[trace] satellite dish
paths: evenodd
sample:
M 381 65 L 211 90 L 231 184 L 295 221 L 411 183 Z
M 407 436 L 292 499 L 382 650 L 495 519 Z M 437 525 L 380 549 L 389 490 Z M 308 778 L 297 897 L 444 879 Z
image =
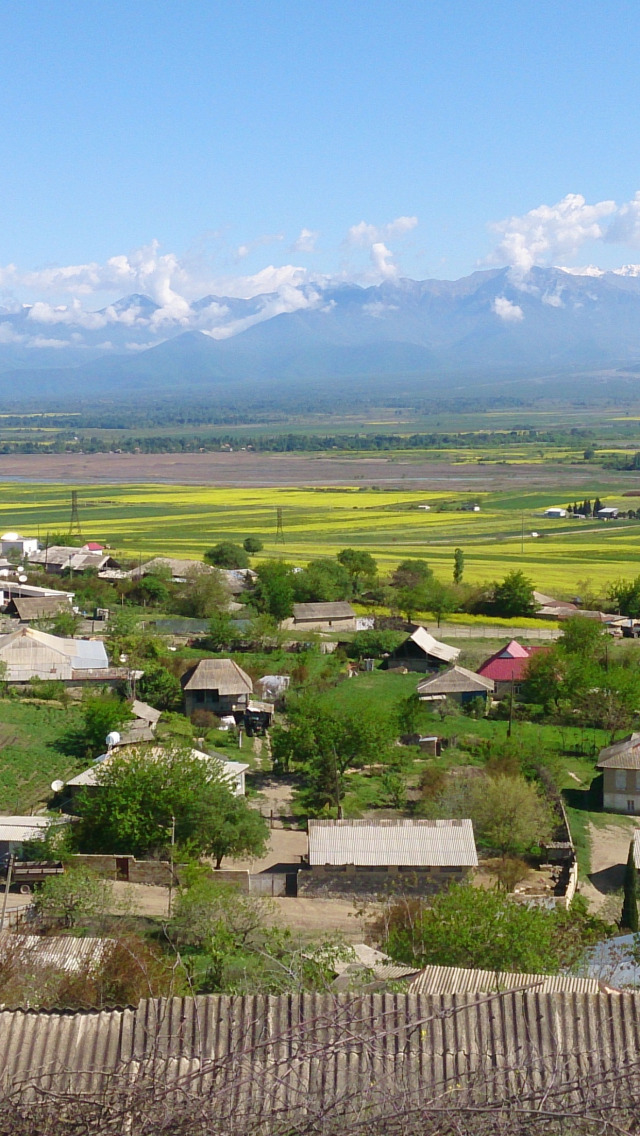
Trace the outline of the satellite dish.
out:
M 21 583 L 26 583 L 28 579 L 27 575 L 23 574 L 18 575 L 18 582 Z
M 105 740 L 108 747 L 112 747 L 118 745 L 121 739 L 120 733 L 117 731 L 113 731 L 108 733 Z
M 55 779 L 51 784 L 51 789 L 54 793 L 58 793 L 62 791 L 64 787 L 64 782 L 59 779 Z
M 18 541 L 19 537 L 18 533 L 10 531 L 3 534 L 0 538 L 5 541 Z

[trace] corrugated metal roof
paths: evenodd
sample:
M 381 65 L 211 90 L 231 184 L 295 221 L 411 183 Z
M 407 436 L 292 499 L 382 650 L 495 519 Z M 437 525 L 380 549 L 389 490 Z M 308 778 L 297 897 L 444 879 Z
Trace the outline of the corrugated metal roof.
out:
M 0 1012 L 0 1079 L 7 1088 L 20 1087 L 22 1102 L 29 1097 L 28 1087 L 97 1096 L 105 1086 L 104 1075 L 115 1071 L 128 1106 L 138 1084 L 147 1106 L 166 1097 L 167 1090 L 201 1096 L 215 1112 L 217 1131 L 235 1131 L 228 1122 L 241 1114 L 264 1119 L 260 1131 L 268 1131 L 268 1115 L 275 1107 L 283 1129 L 287 1113 L 318 1117 L 327 1108 L 358 1109 L 358 1115 L 394 1115 L 433 1099 L 450 1107 L 457 1093 L 481 1093 L 483 1100 L 536 1107 L 532 1095 L 545 1093 L 545 1117 L 559 1098 L 566 1114 L 567 1092 L 583 1105 L 580 1088 L 596 1095 L 615 1092 L 616 1100 L 637 1108 L 637 1068 L 640 1057 L 640 996 L 633 994 L 524 993 L 516 991 L 493 995 L 292 994 L 280 996 L 206 996 L 141 1002 L 137 1009 L 89 1014 Z M 625 1086 L 624 1074 L 636 1078 Z
M 460 649 L 442 643 L 434 638 L 423 626 L 419 626 L 409 637 L 409 640 L 413 642 L 427 654 L 441 661 L 452 663 L 459 657 Z M 402 644 L 398 651 L 400 654 L 402 650 Z
M 62 611 L 71 611 L 70 598 L 51 596 L 35 598 L 23 597 L 25 598 L 16 597 L 11 601 L 20 621 L 27 621 L 55 615 Z
M 159 720 L 162 712 L 141 701 L 134 699 L 131 705 L 131 710 L 135 717 L 154 724 Z
M 403 820 L 308 820 L 310 866 L 329 865 L 428 867 L 476 867 L 478 861 L 471 820 Z
M 624 739 L 600 751 L 597 768 L 640 769 L 640 732 L 635 732 Z
M 88 965 L 99 963 L 107 947 L 114 940 L 94 937 L 58 936 L 47 937 L 8 932 L 0 933 L 0 951 L 5 948 L 15 958 L 19 958 L 22 967 L 50 967 L 68 972 L 78 972 Z
M 217 690 L 219 694 L 224 696 L 244 694 L 253 692 L 253 683 L 249 676 L 232 659 L 203 659 L 196 666 L 184 687 L 185 690 Z
M 0 842 L 17 842 L 41 837 L 51 822 L 50 817 L 40 816 L 29 816 L 9 815 L 0 817 Z
M 10 678 L 13 666 L 23 669 L 31 667 L 36 671 L 43 663 L 48 664 L 52 654 L 58 656 L 75 671 L 107 669 L 109 665 L 104 642 L 98 639 L 88 640 L 62 638 L 28 627 L 22 627 L 0 637 L 0 656 L 8 663 Z
M 158 744 L 151 746 L 146 745 L 141 747 L 126 742 L 121 746 L 115 747 L 108 753 L 98 758 L 91 767 L 85 770 L 68 781 L 67 785 L 76 787 L 89 786 L 96 786 L 98 782 L 97 774 L 100 768 L 107 766 L 114 757 L 127 757 L 127 750 L 134 750 L 142 756 L 147 757 L 151 760 L 165 755 L 169 750 Z M 236 782 L 239 776 L 250 768 L 249 764 L 232 761 L 228 761 L 224 755 L 217 753 L 210 754 L 196 749 L 191 749 L 191 757 L 213 762 L 219 767 L 219 773 L 222 779 L 231 782 Z
M 492 679 L 485 678 L 458 665 L 454 665 L 446 670 L 421 681 L 417 687 L 418 694 L 442 694 L 484 691 L 489 692 L 494 692 L 494 683 Z
M 133 578 L 151 573 L 158 568 L 169 570 L 173 579 L 183 579 L 191 573 L 209 574 L 215 572 L 215 568 L 200 561 L 189 559 L 181 559 L 165 557 L 155 557 L 138 568 L 134 568 L 129 574 Z
M 500 991 L 514 990 L 526 988 L 535 989 L 539 993 L 565 992 L 588 993 L 598 993 L 601 988 L 597 979 L 579 977 L 570 975 L 545 975 L 521 973 L 510 973 L 432 965 L 424 968 L 410 984 L 408 992 L 412 994 L 446 995 L 455 994 L 488 994 Z
M 320 621 L 338 619 L 355 619 L 355 611 L 348 602 L 318 602 L 316 603 L 297 603 L 293 605 L 293 616 L 296 621 L 315 620 Z

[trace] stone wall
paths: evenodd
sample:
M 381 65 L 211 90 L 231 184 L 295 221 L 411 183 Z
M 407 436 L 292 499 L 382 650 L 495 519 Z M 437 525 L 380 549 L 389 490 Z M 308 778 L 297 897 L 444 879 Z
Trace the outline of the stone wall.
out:
M 171 864 L 167 861 L 140 861 L 131 856 L 97 855 L 79 855 L 72 856 L 73 864 L 85 866 L 102 878 L 133 883 L 168 887 L 171 880 Z M 221 882 L 236 884 L 244 892 L 249 893 L 249 875 L 248 871 L 220 870 L 216 871 L 211 869 L 211 878 Z M 182 866 L 176 863 L 173 870 L 173 885 L 181 882 Z
M 386 895 L 434 895 L 452 882 L 457 882 L 466 878 L 465 869 L 434 868 L 430 870 L 362 870 L 325 867 L 299 871 L 298 876 L 298 895 L 309 898 L 328 899 L 335 898 L 350 899 L 374 898 Z

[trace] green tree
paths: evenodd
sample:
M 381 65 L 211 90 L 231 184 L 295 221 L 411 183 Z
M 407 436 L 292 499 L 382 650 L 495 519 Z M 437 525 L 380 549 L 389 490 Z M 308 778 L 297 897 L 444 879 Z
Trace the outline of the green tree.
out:
M 437 580 L 433 580 L 428 590 L 427 597 L 427 610 L 431 611 L 436 619 L 439 628 L 443 617 L 455 611 L 457 606 L 457 602 L 456 597 L 449 587 Z
M 553 820 L 550 808 L 533 783 L 526 781 L 523 776 L 498 776 L 481 781 L 473 795 L 471 816 L 478 841 L 485 846 L 500 852 L 504 856 L 511 856 L 527 852 L 549 839 L 553 829 Z
M 201 619 L 210 618 L 217 610 L 226 610 L 230 598 L 226 583 L 221 573 L 215 570 L 207 570 L 203 568 L 193 568 L 187 573 L 186 582 L 180 586 L 179 595 L 179 608 L 182 615 Z
M 106 751 L 106 735 L 117 730 L 132 718 L 131 708 L 124 702 L 112 696 L 97 696 L 93 695 L 83 701 L 79 724 L 68 731 L 61 741 L 64 750 L 84 759 L 97 757 Z
M 106 911 L 108 899 L 107 894 L 107 884 L 84 866 L 72 867 L 66 866 L 64 875 L 51 877 L 36 887 L 34 895 L 34 906 L 37 914 L 47 923 L 62 924 L 66 927 L 71 927 Z
M 257 554 L 263 550 L 263 542 L 258 537 L 252 536 L 247 536 L 243 542 L 243 549 L 250 554 Z
M 256 570 L 258 578 L 256 587 L 255 600 L 259 610 L 267 613 L 279 622 L 291 616 L 293 610 L 294 594 L 294 574 L 291 566 L 280 560 L 262 562 Z
M 588 916 L 578 897 L 569 911 L 549 911 L 516 903 L 504 893 L 455 883 L 428 903 L 421 900 L 406 900 L 392 903 L 378 920 L 374 932 L 381 948 L 397 961 L 422 967 L 432 964 L 510 972 L 553 973 L 576 964 L 587 946 L 608 932 L 607 926 Z
M 462 549 L 456 548 L 454 552 L 454 559 L 453 578 L 454 584 L 458 584 L 462 583 L 464 572 L 464 553 Z
M 345 567 L 351 579 L 353 596 L 359 595 L 363 588 L 371 586 L 377 578 L 377 565 L 373 556 L 365 551 L 348 548 L 340 551 L 337 555 L 337 560 Z
M 425 585 L 431 580 L 433 573 L 427 562 L 420 559 L 408 559 L 401 562 L 392 574 L 391 581 L 393 587 L 397 589 L 415 589 Z
M 117 754 L 97 770 L 97 787 L 79 795 L 77 805 L 80 821 L 74 832 L 82 851 L 133 855 L 141 858 L 158 854 L 167 856 L 174 819 L 176 841 L 182 853 L 213 856 L 217 868 L 225 855 L 262 855 L 268 835 L 266 824 L 258 812 L 249 808 L 244 797 L 234 797 L 223 777 L 220 761 L 195 758 L 190 750 L 176 747 L 150 756 L 135 749 L 126 754 Z
M 236 637 L 236 632 L 229 612 L 222 610 L 217 610 L 212 613 L 209 622 L 208 637 L 208 645 L 211 650 L 216 651 L 224 650 L 232 644 Z
M 562 636 L 559 642 L 561 649 L 571 655 L 576 655 L 586 659 L 603 658 L 610 638 L 604 627 L 596 620 L 577 614 L 563 622 Z
M 624 897 L 620 922 L 620 928 L 637 934 L 639 928 L 638 903 L 638 890 L 637 869 L 635 865 L 634 846 L 633 840 L 630 844 L 624 879 Z
M 608 597 L 620 613 L 626 617 L 635 619 L 640 618 L 640 574 L 632 580 L 627 581 L 620 579 L 611 585 L 608 592 Z
M 335 560 L 327 558 L 311 560 L 303 571 L 295 574 L 293 580 L 294 593 L 297 602 L 330 602 L 350 599 L 352 591 L 352 585 L 349 573 L 343 565 Z
M 496 584 L 493 592 L 492 607 L 496 614 L 506 618 L 532 615 L 535 610 L 534 590 L 532 581 L 527 578 L 521 570 L 513 570 L 507 574 L 501 583 Z
M 249 567 L 249 555 L 245 548 L 230 541 L 222 541 L 212 548 L 205 551 L 203 557 L 204 561 L 208 564 L 216 567 L 228 569 L 240 569 Z
M 183 700 L 182 688 L 178 677 L 165 667 L 158 663 L 146 666 L 138 685 L 138 692 L 141 698 L 157 709 L 162 710 L 177 710 L 181 708 Z

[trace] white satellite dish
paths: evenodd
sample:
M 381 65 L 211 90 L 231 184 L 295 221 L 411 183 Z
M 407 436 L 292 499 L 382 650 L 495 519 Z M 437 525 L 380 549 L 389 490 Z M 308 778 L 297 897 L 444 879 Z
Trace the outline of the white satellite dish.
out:
M 18 541 L 19 537 L 18 533 L 12 531 L 2 534 L 0 539 L 4 541 Z
M 118 745 L 121 739 L 120 733 L 117 731 L 113 731 L 108 733 L 105 740 L 108 747 L 112 747 Z
M 26 583 L 28 579 L 27 575 L 23 574 L 18 575 L 18 582 L 21 583 Z
M 54 793 L 58 793 L 62 791 L 64 787 L 64 783 L 61 779 L 57 779 L 51 782 L 51 789 Z

